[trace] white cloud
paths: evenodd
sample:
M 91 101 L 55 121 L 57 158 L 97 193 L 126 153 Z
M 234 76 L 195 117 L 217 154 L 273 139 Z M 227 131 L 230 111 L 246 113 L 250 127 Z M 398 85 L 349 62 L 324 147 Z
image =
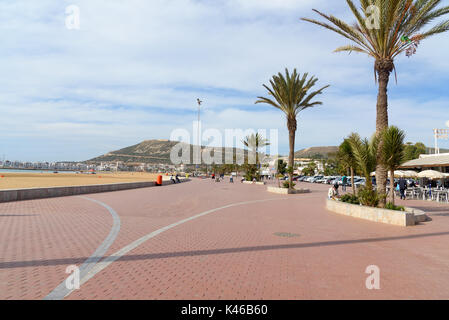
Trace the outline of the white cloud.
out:
M 315 8 L 344 17 L 350 17 L 344 3 L 322 0 L 311 1 L 237 0 L 204 1 L 194 0 L 137 0 L 121 1 L 91 0 L 65 1 L 43 0 L 36 2 L 17 0 L 0 2 L 0 35 L 2 42 L 0 93 L 2 124 L 0 131 L 0 154 L 5 153 L 16 159 L 86 159 L 119 147 L 153 138 L 168 138 L 174 128 L 189 126 L 196 116 L 196 98 L 201 97 L 205 101 L 204 119 L 207 125 L 219 128 L 247 127 L 280 128 L 283 152 L 287 151 L 287 137 L 282 114 L 267 107 L 253 104 L 257 96 L 266 94 L 262 86 L 275 73 L 287 67 L 316 75 L 320 80 L 318 85 L 333 85 L 320 99 L 325 104 L 313 110 L 307 110 L 300 117 L 297 147 L 335 144 L 353 130 L 368 136 L 374 129 L 376 89 L 373 73 L 373 61 L 362 55 L 333 54 L 332 50 L 347 42 L 327 31 L 298 20 L 304 16 L 315 16 L 311 9 Z M 402 57 L 397 60 L 399 83 L 390 87 L 391 120 L 406 127 L 411 139 L 427 137 L 427 127 L 438 126 L 449 98 L 445 91 L 447 79 L 447 42 L 441 36 L 422 43 L 417 55 L 409 59 Z M 74 3 L 81 8 L 81 28 L 78 32 L 65 29 L 65 6 Z M 434 116 L 424 110 L 434 110 L 435 100 L 439 104 Z M 26 150 L 37 148 L 32 154 Z

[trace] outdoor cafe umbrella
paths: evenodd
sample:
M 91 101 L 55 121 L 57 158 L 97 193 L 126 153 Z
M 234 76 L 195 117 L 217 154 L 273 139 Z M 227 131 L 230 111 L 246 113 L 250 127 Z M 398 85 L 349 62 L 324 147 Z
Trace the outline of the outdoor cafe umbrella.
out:
M 394 177 L 405 177 L 404 172 L 399 170 L 395 170 L 397 171 L 394 171 Z M 392 176 L 391 175 L 389 171 L 388 173 L 388 177 Z
M 407 177 L 414 178 L 418 177 L 418 173 L 412 170 L 406 170 L 408 171 L 403 171 L 404 175 L 404 177 Z
M 404 173 L 405 175 L 405 172 L 403 171 L 397 170 L 395 171 L 394 172 L 394 176 L 397 177 L 405 177 Z M 376 172 L 371 172 L 370 176 L 376 176 Z M 390 172 L 388 172 L 388 176 L 390 177 Z
M 440 172 L 433 170 L 427 170 L 419 173 L 418 176 L 420 178 L 437 179 L 442 179 L 446 178 L 446 175 Z

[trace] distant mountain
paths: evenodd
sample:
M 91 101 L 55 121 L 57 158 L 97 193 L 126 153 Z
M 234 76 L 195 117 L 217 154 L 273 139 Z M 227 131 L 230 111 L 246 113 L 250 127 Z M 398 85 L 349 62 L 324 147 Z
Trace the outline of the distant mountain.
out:
M 138 163 L 159 164 L 171 164 L 170 155 L 172 148 L 180 142 L 165 140 L 147 140 L 138 144 L 114 151 L 86 161 L 90 163 L 111 162 Z M 227 153 L 235 154 L 236 150 L 240 150 L 242 149 L 230 148 L 217 148 L 222 152 L 223 162 Z M 192 145 L 187 145 L 190 149 L 190 158 L 192 164 L 194 151 Z M 214 153 L 212 150 L 211 154 L 213 157 Z M 203 151 L 206 148 L 202 147 Z
M 177 145 L 179 142 L 164 140 L 147 140 L 135 145 L 131 146 L 105 154 L 87 161 L 89 163 L 112 162 L 137 163 L 160 164 L 171 164 L 170 157 L 170 153 L 173 147 Z M 337 146 L 322 146 L 308 148 L 295 152 L 295 158 L 328 158 L 339 151 Z M 242 149 L 230 148 L 220 148 L 224 159 L 225 155 L 230 153 L 235 154 L 236 150 L 240 150 Z M 193 157 L 193 145 L 187 145 L 190 148 L 191 162 Z M 433 148 L 427 148 L 427 153 L 433 153 Z M 441 153 L 449 152 L 449 150 L 441 149 Z
M 335 153 L 338 152 L 338 147 L 334 146 L 323 146 L 321 147 L 312 147 L 300 150 L 295 152 L 295 158 L 329 158 L 330 155 Z

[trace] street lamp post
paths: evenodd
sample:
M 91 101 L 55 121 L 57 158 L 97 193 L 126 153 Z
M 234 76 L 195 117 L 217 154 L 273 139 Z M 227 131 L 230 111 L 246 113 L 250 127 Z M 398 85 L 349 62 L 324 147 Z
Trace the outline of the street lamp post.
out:
M 197 132 L 198 144 L 198 155 L 197 159 L 200 160 L 200 165 L 201 163 L 201 146 L 200 135 L 201 137 L 200 130 L 200 115 L 201 105 L 203 101 L 201 101 L 198 97 L 197 101 L 198 105 L 198 128 Z M 199 169 L 199 164 L 197 164 L 197 169 Z

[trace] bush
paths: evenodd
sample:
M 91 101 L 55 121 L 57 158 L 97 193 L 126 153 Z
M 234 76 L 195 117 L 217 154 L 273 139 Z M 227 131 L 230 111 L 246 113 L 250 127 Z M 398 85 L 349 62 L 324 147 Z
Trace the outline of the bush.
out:
M 360 204 L 359 198 L 357 196 L 350 194 L 345 194 L 339 199 L 343 202 L 352 204 L 356 204 L 356 205 Z
M 405 211 L 405 208 L 402 206 L 397 206 L 390 202 L 389 201 L 386 205 L 385 209 L 393 210 L 398 211 Z
M 283 184 L 284 189 L 285 188 L 289 188 L 289 181 L 284 181 Z M 297 184 L 293 183 L 293 187 L 295 187 L 295 185 Z
M 358 192 L 358 198 L 361 204 L 365 206 L 373 207 L 377 207 L 378 206 L 381 199 L 379 195 L 376 190 L 373 190 L 369 188 L 363 187 L 361 187 Z
M 247 172 L 245 175 L 245 180 L 248 181 L 253 181 L 255 177 L 256 181 L 260 181 L 261 178 L 259 173 L 255 173 Z

